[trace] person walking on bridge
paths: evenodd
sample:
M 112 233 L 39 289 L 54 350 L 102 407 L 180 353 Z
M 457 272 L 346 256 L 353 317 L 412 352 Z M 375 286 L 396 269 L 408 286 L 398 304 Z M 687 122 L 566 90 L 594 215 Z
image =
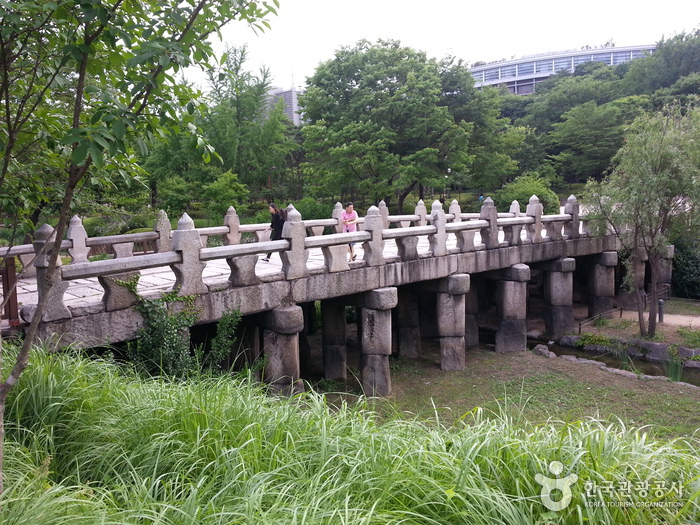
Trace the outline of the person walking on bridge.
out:
M 359 217 L 356 211 L 354 211 L 354 206 L 352 202 L 348 202 L 345 206 L 345 210 L 342 212 L 341 217 L 344 232 L 348 233 L 357 231 L 357 224 Z M 354 250 L 354 243 L 349 243 L 349 249 L 350 261 L 354 261 L 356 257 Z
M 270 241 L 282 239 L 282 232 L 284 224 L 286 220 L 286 210 L 282 210 L 274 203 L 269 204 L 269 210 L 271 214 L 271 223 L 269 227 L 264 230 L 267 231 L 272 230 Z M 270 260 L 272 253 L 268 253 L 266 257 L 261 260 L 267 262 Z

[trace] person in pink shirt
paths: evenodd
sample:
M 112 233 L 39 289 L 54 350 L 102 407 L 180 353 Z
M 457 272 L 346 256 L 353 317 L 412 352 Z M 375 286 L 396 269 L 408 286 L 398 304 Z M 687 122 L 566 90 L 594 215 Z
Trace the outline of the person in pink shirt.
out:
M 356 211 L 354 211 L 354 206 L 352 202 L 348 202 L 345 207 L 345 210 L 340 214 L 344 232 L 357 232 L 357 224 L 359 217 Z M 356 257 L 354 250 L 354 243 L 349 243 L 349 249 L 350 261 L 354 261 Z

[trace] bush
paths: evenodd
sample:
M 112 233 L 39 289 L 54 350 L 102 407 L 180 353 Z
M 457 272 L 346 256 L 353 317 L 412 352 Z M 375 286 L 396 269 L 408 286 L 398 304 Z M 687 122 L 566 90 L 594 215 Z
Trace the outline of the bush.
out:
M 672 285 L 675 295 L 681 297 L 695 299 L 700 299 L 700 243 L 693 240 L 674 239 L 675 251 L 675 255 L 673 261 Z
M 558 197 L 550 188 L 550 182 L 535 174 L 525 174 L 508 183 L 496 192 L 494 201 L 499 211 L 506 212 L 509 210 L 511 203 L 516 199 L 519 203 L 523 212 L 533 194 L 537 196 L 543 205 L 543 213 L 548 214 L 556 214 L 560 213 L 560 202 Z

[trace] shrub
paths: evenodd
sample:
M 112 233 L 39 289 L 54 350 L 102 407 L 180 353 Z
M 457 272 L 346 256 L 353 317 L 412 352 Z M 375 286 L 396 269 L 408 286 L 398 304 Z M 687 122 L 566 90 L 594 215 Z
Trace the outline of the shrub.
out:
M 496 192 L 494 201 L 499 211 L 503 212 L 507 212 L 512 202 L 516 200 L 519 202 L 523 211 L 533 195 L 537 196 L 543 205 L 543 213 L 548 214 L 556 214 L 560 213 L 560 202 L 557 196 L 550 188 L 549 182 L 536 174 L 525 174 L 508 183 Z

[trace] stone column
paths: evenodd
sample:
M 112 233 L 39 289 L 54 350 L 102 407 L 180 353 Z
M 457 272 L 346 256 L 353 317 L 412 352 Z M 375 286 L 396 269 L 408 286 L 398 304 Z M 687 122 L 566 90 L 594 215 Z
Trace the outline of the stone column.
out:
M 479 336 L 478 319 L 479 309 L 477 288 L 470 282 L 470 289 L 465 295 L 465 348 L 473 348 L 479 346 Z
M 263 350 L 266 360 L 264 375 L 265 382 L 269 383 L 273 392 L 284 395 L 290 395 L 303 391 L 304 387 L 300 377 L 299 342 L 299 334 L 304 328 L 303 312 L 301 306 L 292 306 L 279 308 L 266 312 L 262 315 L 263 335 Z
M 346 322 L 345 315 L 345 305 L 340 299 L 329 299 L 321 301 L 322 345 L 322 349 L 324 373 L 324 379 L 346 382 L 347 378 Z
M 379 289 L 361 294 L 358 303 L 361 307 L 360 312 L 359 336 L 361 347 L 360 369 L 362 386 L 365 393 L 370 396 L 389 396 L 392 391 L 389 363 L 392 348 L 391 339 L 391 309 L 397 305 L 398 299 L 397 289 L 392 287 Z
M 669 298 L 672 290 L 672 277 L 673 259 L 675 255 L 675 247 L 672 245 L 668 245 L 665 252 L 662 256 L 661 262 L 660 273 L 658 277 L 658 284 L 660 288 L 665 286 L 668 287 Z
M 437 325 L 441 351 L 441 369 L 446 370 L 464 370 L 466 360 L 465 351 L 465 335 L 466 303 L 465 294 L 470 290 L 470 276 L 466 274 L 455 274 L 436 282 L 438 286 L 436 300 Z
M 593 317 L 600 314 L 611 311 L 613 307 L 613 300 L 615 293 L 615 268 L 618 263 L 618 256 L 617 252 L 610 251 L 601 253 L 592 267 L 589 282 L 589 301 L 588 316 Z
M 396 324 L 394 332 L 396 335 L 396 347 L 400 358 L 415 359 L 421 357 L 421 335 L 419 314 L 418 297 L 415 291 L 404 288 L 398 288 L 398 302 L 394 317 Z
M 574 327 L 573 300 L 573 273 L 575 269 L 575 258 L 563 258 L 545 265 L 543 268 L 544 272 L 544 318 L 546 331 L 552 339 L 559 339 L 564 335 L 573 331 Z
M 530 267 L 524 264 L 517 264 L 499 272 L 500 276 L 497 285 L 497 309 L 499 320 L 499 326 L 497 330 L 495 340 L 497 353 L 509 353 L 527 350 L 527 284 L 530 279 Z

